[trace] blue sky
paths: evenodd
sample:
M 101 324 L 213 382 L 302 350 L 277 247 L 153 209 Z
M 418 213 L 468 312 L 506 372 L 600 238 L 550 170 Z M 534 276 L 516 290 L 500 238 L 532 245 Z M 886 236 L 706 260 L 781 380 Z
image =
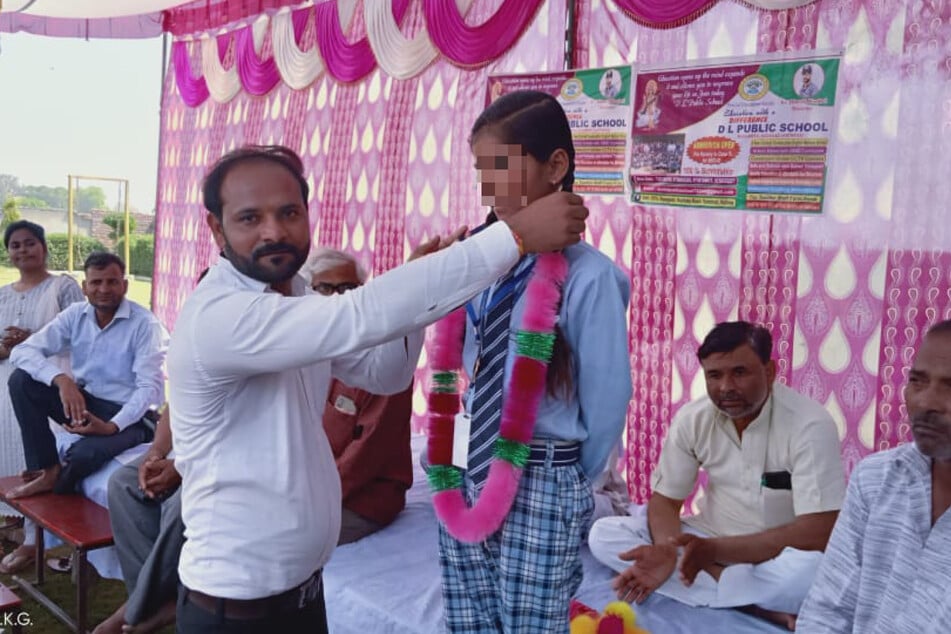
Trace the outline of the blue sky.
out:
M 145 40 L 90 40 L 51 38 L 26 34 L 0 34 L 0 172 L 18 176 L 21 184 L 67 186 L 67 174 L 97 175 L 130 179 L 130 204 L 146 212 L 154 209 L 158 150 L 162 43 L 160 38 Z M 81 182 L 82 186 L 96 184 L 104 188 L 110 204 L 116 203 L 118 184 Z

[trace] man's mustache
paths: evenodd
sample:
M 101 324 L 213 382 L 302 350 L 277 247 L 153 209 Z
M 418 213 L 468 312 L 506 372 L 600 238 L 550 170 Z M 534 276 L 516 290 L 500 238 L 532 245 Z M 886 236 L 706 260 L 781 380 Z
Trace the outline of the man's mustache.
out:
M 296 256 L 298 254 L 298 250 L 289 244 L 283 243 L 272 243 L 257 248 L 252 251 L 252 259 L 258 259 L 270 255 L 286 253 L 289 253 Z
M 913 427 L 919 427 L 930 428 L 939 431 L 944 431 L 951 427 L 951 423 L 943 417 L 934 413 L 926 413 L 913 416 L 909 419 Z

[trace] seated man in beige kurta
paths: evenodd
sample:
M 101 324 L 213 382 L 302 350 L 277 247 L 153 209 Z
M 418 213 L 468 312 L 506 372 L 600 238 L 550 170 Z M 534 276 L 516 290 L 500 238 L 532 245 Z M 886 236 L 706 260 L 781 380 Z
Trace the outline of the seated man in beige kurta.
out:
M 647 506 L 632 516 L 600 519 L 593 527 L 588 541 L 595 558 L 620 573 L 614 582 L 620 598 L 641 602 L 654 591 L 693 606 L 744 607 L 793 629 L 795 616 L 810 586 L 844 498 L 845 482 L 837 430 L 831 417 L 820 404 L 775 381 L 771 334 L 764 328 L 743 321 L 717 324 L 697 351 L 706 381 L 707 395 L 684 406 L 674 418 L 652 477 L 652 494 Z M 680 519 L 684 499 L 694 490 L 701 467 L 709 479 L 695 515 Z

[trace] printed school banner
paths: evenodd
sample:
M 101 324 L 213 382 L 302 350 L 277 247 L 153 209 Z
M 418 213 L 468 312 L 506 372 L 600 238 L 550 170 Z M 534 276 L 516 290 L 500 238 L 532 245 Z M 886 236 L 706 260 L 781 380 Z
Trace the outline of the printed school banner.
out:
M 822 212 L 833 125 L 839 56 L 815 56 L 775 61 L 747 58 L 687 67 L 654 68 L 638 72 L 630 158 L 631 200 L 638 204 L 816 214 Z
M 557 98 L 566 112 L 571 127 L 576 156 L 574 191 L 583 194 L 625 194 L 625 170 L 631 121 L 631 68 L 626 66 L 578 70 L 552 73 L 490 76 L 487 89 L 487 104 L 502 95 L 517 90 L 535 90 L 545 92 Z

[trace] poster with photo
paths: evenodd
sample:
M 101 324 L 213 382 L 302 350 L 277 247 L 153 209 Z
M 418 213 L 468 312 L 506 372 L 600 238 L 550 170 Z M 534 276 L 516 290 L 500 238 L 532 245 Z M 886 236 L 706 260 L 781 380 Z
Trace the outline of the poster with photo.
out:
M 627 150 L 631 126 L 631 90 L 632 72 L 629 66 L 620 66 L 550 73 L 489 76 L 487 90 L 487 105 L 503 94 L 518 90 L 535 90 L 545 92 L 555 97 L 565 110 L 571 127 L 576 156 L 574 191 L 581 194 L 600 194 L 625 195 Z
M 839 55 L 815 55 L 771 61 L 749 58 L 686 67 L 650 68 L 637 73 L 629 169 L 632 202 L 648 205 L 820 214 L 823 208 L 829 153 L 832 143 Z

